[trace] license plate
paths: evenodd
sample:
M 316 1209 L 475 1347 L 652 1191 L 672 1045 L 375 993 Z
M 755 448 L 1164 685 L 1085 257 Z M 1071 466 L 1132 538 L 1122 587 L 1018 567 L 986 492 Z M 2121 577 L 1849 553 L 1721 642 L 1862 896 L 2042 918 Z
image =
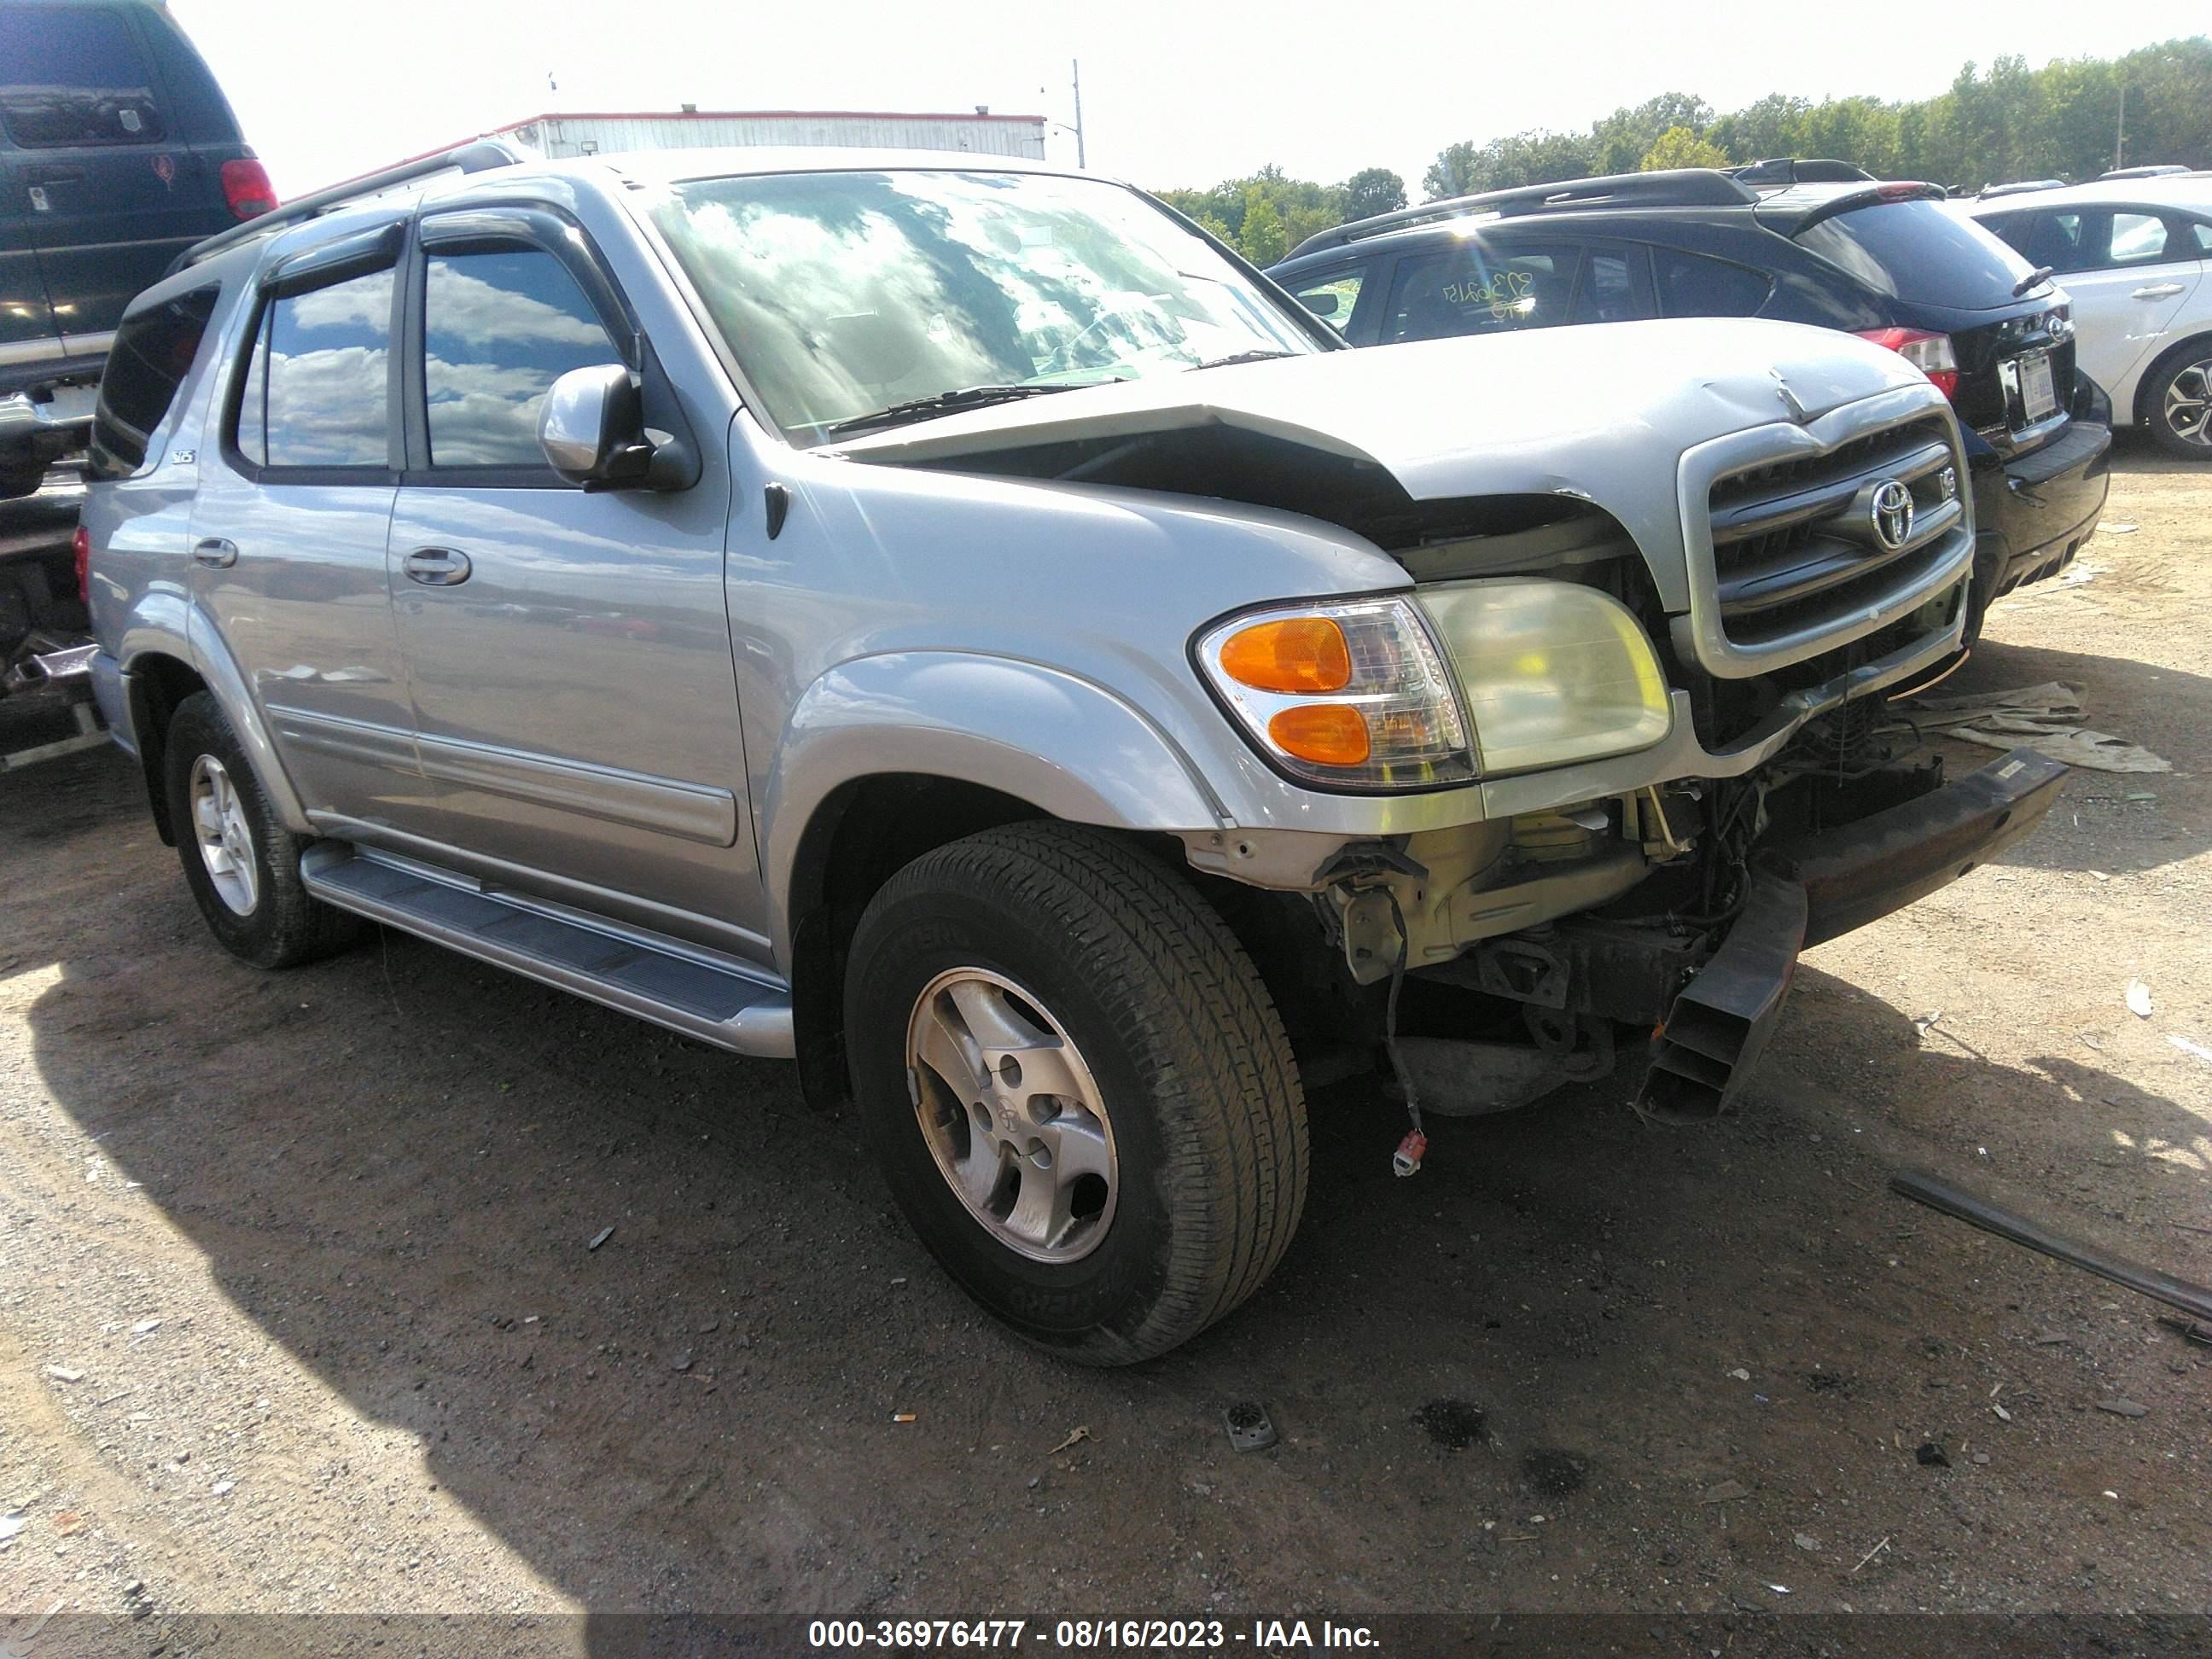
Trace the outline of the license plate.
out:
M 2048 353 L 2039 352 L 2024 355 L 2018 362 L 2018 377 L 2023 405 L 2024 424 L 2032 425 L 2052 415 L 2057 409 L 2052 371 Z

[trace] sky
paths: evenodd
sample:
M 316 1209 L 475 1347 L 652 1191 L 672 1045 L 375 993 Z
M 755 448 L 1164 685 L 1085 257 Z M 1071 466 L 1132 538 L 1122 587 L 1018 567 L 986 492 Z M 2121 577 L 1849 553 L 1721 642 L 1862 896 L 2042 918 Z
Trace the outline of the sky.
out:
M 172 0 L 171 9 L 210 61 L 281 192 L 288 197 L 536 113 L 586 110 L 841 109 L 1023 112 L 1073 126 L 1072 61 L 1080 60 L 1088 166 L 1153 188 L 1206 185 L 1274 162 L 1294 176 L 1334 182 L 1370 165 L 1397 170 L 1419 200 L 1420 173 L 1445 144 L 1541 126 L 1565 131 L 1668 89 L 1697 92 L 1723 112 L 1769 94 L 1922 98 L 1943 90 L 1962 63 L 2016 49 L 2035 67 L 2054 57 L 2110 56 L 2186 30 L 2176 10 L 2039 0 L 1856 0 L 1843 11 L 1766 4 L 1473 4 L 1433 0 L 1382 8 L 1139 0 L 1079 6 L 988 0 L 750 5 L 723 0 Z M 1048 154 L 1072 164 L 1073 137 L 1053 128 Z

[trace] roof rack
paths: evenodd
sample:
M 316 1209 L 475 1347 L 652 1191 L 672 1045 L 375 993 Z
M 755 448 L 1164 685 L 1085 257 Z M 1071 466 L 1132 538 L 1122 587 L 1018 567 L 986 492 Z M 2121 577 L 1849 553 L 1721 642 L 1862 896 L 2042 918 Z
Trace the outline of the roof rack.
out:
M 1621 174 L 1562 181 L 1481 193 L 1428 203 L 1341 225 L 1304 240 L 1286 258 L 1304 256 L 1417 225 L 1476 215 L 1506 216 L 1625 204 L 1653 207 L 1685 206 L 1740 206 L 1757 201 L 1754 193 L 1717 169 L 1688 168 Z
M 2021 193 L 2032 192 L 2065 187 L 2063 181 L 2054 178 L 2005 183 L 1987 186 L 1978 192 L 1976 199 L 1986 199 Z
M 2125 180 L 2190 173 L 2191 169 L 2182 164 L 2150 164 L 2110 170 L 2098 175 L 2098 181 Z
M 294 225 L 324 215 L 349 204 L 445 172 L 471 173 L 544 159 L 538 153 L 512 140 L 495 137 L 478 139 L 312 192 L 201 241 L 186 249 L 171 267 L 171 274 Z
M 1754 163 L 1723 169 L 1731 177 L 1745 185 L 1784 187 L 1794 184 L 1873 181 L 1874 175 L 1852 164 L 1835 159 L 1778 157 L 1761 160 Z

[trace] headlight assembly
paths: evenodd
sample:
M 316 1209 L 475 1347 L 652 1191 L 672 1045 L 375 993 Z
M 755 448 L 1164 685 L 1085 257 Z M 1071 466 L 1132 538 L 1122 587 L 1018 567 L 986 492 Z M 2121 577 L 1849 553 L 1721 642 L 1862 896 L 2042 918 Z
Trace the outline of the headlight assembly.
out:
M 1627 607 L 1599 589 L 1540 579 L 1492 579 L 1425 587 L 1419 594 L 1455 671 L 1485 776 L 1514 773 L 1629 752 L 1657 744 L 1671 730 L 1672 713 L 1667 684 L 1649 639 Z
M 1238 616 L 1212 626 L 1195 646 L 1200 667 L 1253 742 L 1285 772 L 1324 786 L 1372 790 L 1426 789 L 1633 751 L 1660 741 L 1672 726 L 1668 691 L 1651 644 L 1630 611 L 1597 589 L 1540 579 L 1495 579 L 1422 587 L 1416 599 L 1394 598 L 1288 605 Z

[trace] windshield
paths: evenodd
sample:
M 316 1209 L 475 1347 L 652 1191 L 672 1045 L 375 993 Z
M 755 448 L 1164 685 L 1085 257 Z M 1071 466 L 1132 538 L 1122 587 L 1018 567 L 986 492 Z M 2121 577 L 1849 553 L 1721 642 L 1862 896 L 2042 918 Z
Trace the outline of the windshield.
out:
M 1103 181 L 1027 173 L 916 170 L 747 176 L 681 182 L 653 216 L 775 422 L 802 444 L 821 441 L 831 428 L 901 404 L 984 386 L 1049 389 L 1177 372 L 1248 353 L 1300 353 L 1326 349 L 1267 293 L 1165 212 L 1133 191 Z
M 2033 268 L 1980 225 L 1955 216 L 1930 198 L 1881 204 L 1843 213 L 1799 233 L 1796 241 L 1845 269 L 1872 289 L 1910 302 L 1967 310 L 1989 310 L 2013 304 L 2015 287 Z

